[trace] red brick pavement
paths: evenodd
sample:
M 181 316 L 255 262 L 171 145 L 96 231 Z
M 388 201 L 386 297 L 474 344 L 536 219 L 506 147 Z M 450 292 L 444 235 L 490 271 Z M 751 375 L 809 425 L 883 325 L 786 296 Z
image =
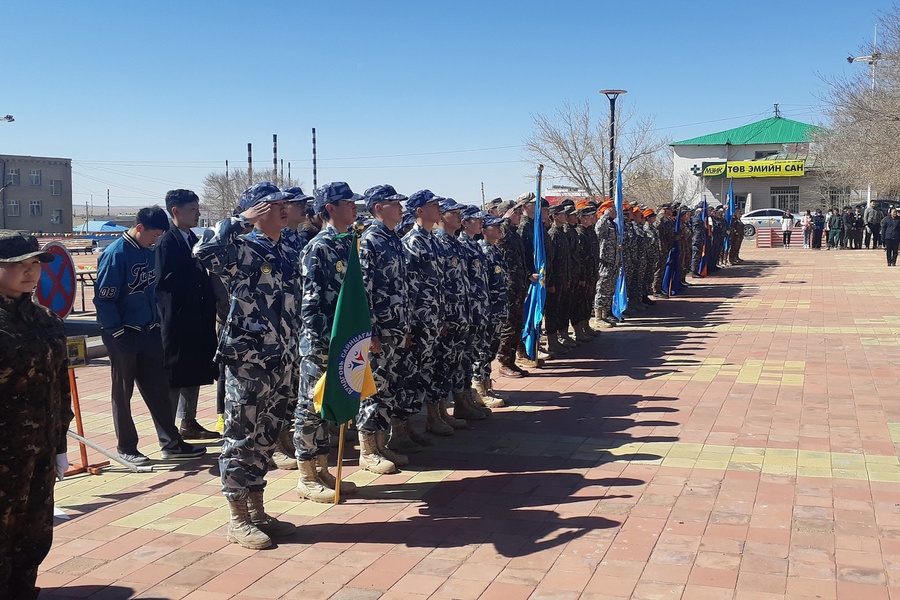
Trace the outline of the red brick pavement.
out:
M 750 250 L 747 263 L 700 282 L 682 297 L 665 302 L 523 380 L 497 380 L 496 387 L 509 392 L 512 406 L 412 458 L 412 466 L 395 475 L 376 477 L 356 472 L 353 448 L 346 452 L 344 473 L 363 486 L 359 495 L 336 507 L 298 501 L 293 492 L 295 472 L 271 472 L 267 497 L 271 511 L 300 526 L 297 534 L 266 551 L 251 552 L 224 541 L 226 506 L 218 492 L 214 455 L 182 464 L 157 461 L 154 473 L 132 475 L 117 467 L 69 478 L 57 486 L 57 504 L 71 516 L 56 527 L 54 545 L 38 577 L 44 598 L 335 599 L 491 598 L 504 599 L 626 598 L 653 599 L 900 598 L 900 408 L 897 378 L 900 332 L 898 271 L 883 266 L 883 254 L 871 251 Z M 108 365 L 101 359 L 76 372 L 89 438 L 114 448 L 108 413 Z M 148 415 L 136 395 L 134 406 L 146 454 L 158 459 Z M 214 418 L 212 389 L 204 389 L 201 420 L 209 426 Z

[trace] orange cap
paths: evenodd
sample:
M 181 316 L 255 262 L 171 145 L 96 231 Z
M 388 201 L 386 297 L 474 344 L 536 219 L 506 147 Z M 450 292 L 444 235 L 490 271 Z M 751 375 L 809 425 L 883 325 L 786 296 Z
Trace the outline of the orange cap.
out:
M 644 217 L 648 217 L 652 215 L 655 215 L 655 211 L 651 208 L 649 208 L 643 211 L 643 215 Z

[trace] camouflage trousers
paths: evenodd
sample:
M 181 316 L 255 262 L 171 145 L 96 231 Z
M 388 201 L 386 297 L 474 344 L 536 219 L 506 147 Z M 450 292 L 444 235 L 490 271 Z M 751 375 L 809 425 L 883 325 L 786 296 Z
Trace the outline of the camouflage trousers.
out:
M 22 439 L 17 447 L 22 450 L 14 455 L 3 456 L 0 465 L 0 598 L 32 599 L 37 597 L 38 590 L 35 586 L 39 566 L 51 548 L 53 529 L 53 489 L 55 478 L 54 464 L 55 448 L 48 446 L 45 436 L 43 451 L 34 453 L 26 448 L 29 444 Z M 22 432 L 5 432 L 12 442 Z
M 219 460 L 223 494 L 230 500 L 239 500 L 246 497 L 249 492 L 262 490 L 265 486 L 264 478 L 279 434 L 285 422 L 286 410 L 292 391 L 290 387 L 291 371 L 289 366 L 279 369 L 268 369 L 261 366 L 243 364 L 239 365 L 226 365 L 225 423 L 222 448 Z
M 522 342 L 522 336 L 524 321 L 524 307 L 525 295 L 518 295 L 514 297 L 511 295 L 510 300 L 507 307 L 508 311 L 508 317 L 506 321 L 501 324 L 498 337 L 499 341 L 498 358 L 501 364 L 507 366 L 513 366 L 515 359 L 517 350 Z
M 546 299 L 544 316 L 545 322 L 545 327 L 548 334 L 564 331 L 568 330 L 568 321 L 572 297 L 572 291 L 568 284 L 555 286 L 556 290 L 554 293 L 547 292 Z
M 594 289 L 594 283 L 585 281 L 583 285 L 577 285 L 572 289 L 569 318 L 569 321 L 574 325 L 590 318 L 591 312 Z
M 356 419 L 357 429 L 361 431 L 370 432 L 387 431 L 390 425 L 390 419 L 402 393 L 401 385 L 404 378 L 401 368 L 401 356 L 400 347 L 404 341 L 404 337 L 380 337 L 381 351 L 377 354 L 370 354 L 370 361 L 377 392 L 361 402 L 360 409 Z
M 609 313 L 612 308 L 613 299 L 615 291 L 616 281 L 618 277 L 618 269 L 614 263 L 610 263 L 600 262 L 598 270 L 598 277 L 596 285 L 596 291 L 594 299 L 594 310 L 599 309 Z
M 686 281 L 687 274 L 691 272 L 692 260 L 692 246 L 687 240 L 681 244 L 679 249 L 680 271 L 680 275 L 682 282 Z
M 474 350 L 473 379 L 479 381 L 489 379 L 491 374 L 491 364 L 499 349 L 500 345 L 500 332 L 502 324 L 498 322 L 478 327 L 476 333 L 476 342 Z
M 435 403 L 440 399 L 435 382 L 435 350 L 439 337 L 439 330 L 420 324 L 413 324 L 411 330 L 411 344 L 409 348 L 399 348 L 399 370 L 406 382 L 398 380 L 399 393 L 393 416 L 399 419 L 406 419 L 420 412 L 424 402 Z
M 453 323 L 448 326 L 447 334 L 438 339 L 435 350 L 434 384 L 437 392 L 437 401 L 447 398 L 450 392 L 465 390 L 464 371 L 462 363 L 467 347 L 467 338 L 469 338 L 469 326 L 465 324 L 459 324 Z
M 653 274 L 652 289 L 655 294 L 662 294 L 662 281 L 664 276 L 666 264 L 668 257 L 668 250 L 660 252 Z
M 317 455 L 323 454 L 327 455 L 330 451 L 330 436 L 328 424 L 320 415 L 314 406 L 314 390 L 317 383 L 327 368 L 327 357 L 322 357 L 315 355 L 301 357 L 300 366 L 297 407 L 294 413 L 294 443 L 297 459 L 304 461 L 314 460 Z

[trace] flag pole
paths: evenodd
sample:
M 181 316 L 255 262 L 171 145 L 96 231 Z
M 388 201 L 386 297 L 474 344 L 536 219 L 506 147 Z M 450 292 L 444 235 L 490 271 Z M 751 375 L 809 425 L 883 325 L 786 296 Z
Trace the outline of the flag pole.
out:
M 535 204 L 536 208 L 535 215 L 535 219 L 536 223 L 541 222 L 540 229 L 543 236 L 542 213 L 542 173 L 544 166 L 540 163 L 537 168 L 536 187 L 536 195 Z M 535 368 L 542 368 L 542 361 L 539 355 L 539 345 L 541 324 L 537 324 L 538 331 L 533 340 L 533 352 Z
M 346 424 L 342 422 L 339 432 L 339 440 L 337 460 L 337 468 L 335 489 L 334 504 L 337 505 L 340 501 L 340 492 L 342 473 L 342 467 Z

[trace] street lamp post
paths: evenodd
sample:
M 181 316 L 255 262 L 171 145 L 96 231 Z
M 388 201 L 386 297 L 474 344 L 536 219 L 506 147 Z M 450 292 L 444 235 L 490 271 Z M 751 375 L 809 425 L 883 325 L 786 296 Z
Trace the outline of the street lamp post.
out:
M 852 64 L 856 62 L 865 62 L 871 66 L 871 90 L 874 103 L 874 96 L 876 89 L 876 67 L 878 62 L 886 59 L 885 56 L 877 51 L 877 28 L 876 26 L 873 42 L 872 54 L 865 56 L 849 56 L 847 59 L 848 63 Z M 871 181 L 867 186 L 867 208 L 871 200 Z
M 610 104 L 610 115 L 609 138 L 610 153 L 609 164 L 609 198 L 613 198 L 614 193 L 616 172 L 615 167 L 615 106 L 616 100 L 619 95 L 627 93 L 627 90 L 613 89 L 600 90 L 600 93 L 605 95 L 608 99 Z

